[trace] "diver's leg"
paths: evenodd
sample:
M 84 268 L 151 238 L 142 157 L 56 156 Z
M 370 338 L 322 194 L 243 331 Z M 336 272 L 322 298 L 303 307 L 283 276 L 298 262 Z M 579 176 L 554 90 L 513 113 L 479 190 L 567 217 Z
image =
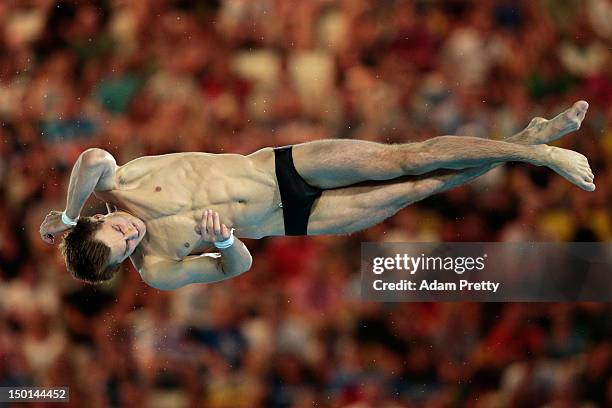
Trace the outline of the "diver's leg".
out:
M 325 190 L 316 202 L 311 212 L 308 224 L 308 235 L 333 234 L 341 234 L 352 233 L 375 225 L 392 216 L 400 210 L 408 205 L 433 195 L 464 184 L 485 173 L 498 164 L 493 164 L 485 166 L 461 170 L 442 170 L 423 176 L 404 177 L 391 180 L 374 182 L 367 182 L 352 186 L 337 189 Z
M 360 185 L 325 191 L 313 208 L 309 221 L 308 235 L 350 233 L 376 225 L 408 205 L 433 195 L 464 184 L 485 173 L 503 163 L 498 163 L 480 167 L 457 171 L 447 170 L 418 177 L 406 177 L 389 181 L 363 183 Z M 556 126 L 560 124 L 559 116 L 549 121 L 536 117 L 525 130 L 504 140 L 521 144 L 536 144 L 549 142 L 559 137 L 557 133 L 545 133 L 552 122 Z M 580 124 L 588 107 L 579 102 L 564 113 L 568 122 L 576 119 L 576 129 Z
M 534 119 L 526 129 L 505 141 L 497 141 L 479 138 L 456 136 L 441 136 L 423 142 L 394 145 L 355 140 L 324 140 L 300 144 L 293 146 L 293 157 L 296 169 L 309 184 L 321 188 L 337 188 L 369 180 L 387 180 L 407 175 L 416 175 L 439 169 L 458 169 L 482 166 L 504 161 L 521 161 L 539 165 L 546 165 L 582 188 L 589 189 L 581 180 L 591 169 L 581 168 L 588 165 L 583 156 L 576 153 L 545 146 L 538 147 L 526 146 L 526 140 L 531 139 L 543 143 L 553 140 L 579 126 L 588 106 L 585 102 L 578 102 L 571 108 L 549 121 L 538 118 Z M 579 162 L 581 169 L 575 168 Z

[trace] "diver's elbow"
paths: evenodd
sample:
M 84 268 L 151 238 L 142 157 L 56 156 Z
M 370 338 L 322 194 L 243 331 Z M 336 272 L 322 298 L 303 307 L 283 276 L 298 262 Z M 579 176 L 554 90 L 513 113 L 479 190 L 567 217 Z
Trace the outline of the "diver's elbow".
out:
M 83 164 L 90 166 L 95 166 L 99 165 L 103 163 L 111 162 L 115 162 L 114 157 L 107 151 L 103 149 L 97 148 L 90 148 L 86 150 L 81 154 L 81 160 Z
M 246 272 L 250 270 L 252 266 L 252 256 L 249 254 L 248 258 L 245 261 L 241 266 L 239 269 L 238 275 Z

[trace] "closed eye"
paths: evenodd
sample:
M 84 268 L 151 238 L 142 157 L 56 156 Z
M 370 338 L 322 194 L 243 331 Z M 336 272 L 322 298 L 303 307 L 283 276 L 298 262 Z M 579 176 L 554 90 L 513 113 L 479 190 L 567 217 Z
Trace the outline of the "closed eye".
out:
M 125 240 L 126 247 L 124 251 L 123 256 L 126 256 L 129 248 L 128 240 Z M 121 229 L 115 226 L 114 229 L 119 232 L 124 236 L 126 235 L 121 231 Z

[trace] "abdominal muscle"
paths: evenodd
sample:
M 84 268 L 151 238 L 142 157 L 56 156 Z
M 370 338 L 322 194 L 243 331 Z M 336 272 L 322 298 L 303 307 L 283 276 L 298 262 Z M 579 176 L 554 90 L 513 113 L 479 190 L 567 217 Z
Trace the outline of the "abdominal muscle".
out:
M 264 149 L 246 157 L 239 155 L 215 155 L 203 153 L 182 153 L 159 156 L 147 156 L 132 161 L 117 169 L 117 189 L 104 192 L 96 192 L 96 196 L 132 214 L 145 222 L 148 231 L 139 247 L 140 255 L 154 255 L 167 258 L 178 259 L 200 252 L 211 245 L 203 241 L 194 228 L 201 220 L 204 210 L 210 209 L 219 213 L 221 222 L 234 229 L 237 237 L 257 239 L 268 235 L 284 235 L 282 210 L 279 206 L 280 196 L 276 183 L 272 150 Z

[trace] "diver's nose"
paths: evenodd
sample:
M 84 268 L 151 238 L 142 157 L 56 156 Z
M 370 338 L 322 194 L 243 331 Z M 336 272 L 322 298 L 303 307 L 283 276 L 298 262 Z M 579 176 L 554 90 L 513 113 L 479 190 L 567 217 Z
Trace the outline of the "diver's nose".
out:
M 132 239 L 137 237 L 138 236 L 138 232 L 136 228 L 130 223 L 129 222 L 120 226 L 122 232 L 128 239 Z
M 127 225 L 126 231 L 127 229 L 127 235 L 128 235 L 130 239 L 136 238 L 139 235 L 138 231 L 133 224 L 129 223 Z

